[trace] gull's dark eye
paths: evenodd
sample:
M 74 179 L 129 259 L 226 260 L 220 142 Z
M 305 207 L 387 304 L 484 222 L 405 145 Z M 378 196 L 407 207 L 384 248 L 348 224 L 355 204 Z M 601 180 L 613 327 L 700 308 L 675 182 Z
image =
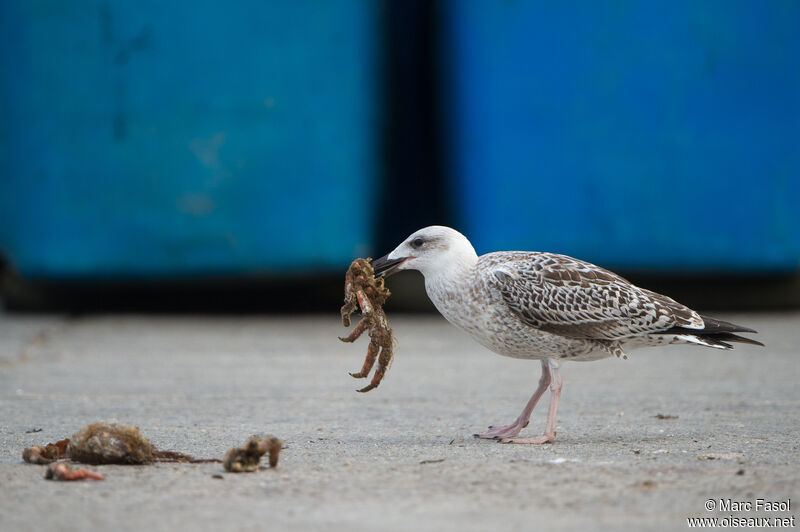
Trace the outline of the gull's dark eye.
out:
M 411 246 L 414 248 L 419 248 L 423 245 L 425 241 L 422 238 L 418 237 L 411 242 Z

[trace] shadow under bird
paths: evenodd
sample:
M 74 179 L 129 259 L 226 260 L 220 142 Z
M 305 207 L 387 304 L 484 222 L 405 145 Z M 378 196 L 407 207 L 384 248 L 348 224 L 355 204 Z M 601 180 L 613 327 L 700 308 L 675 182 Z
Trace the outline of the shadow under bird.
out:
M 666 296 L 636 286 L 617 274 L 587 262 L 563 255 L 543 252 L 503 251 L 478 256 L 467 238 L 456 230 L 441 226 L 431 226 L 416 231 L 390 253 L 372 262 L 376 275 L 387 277 L 402 270 L 418 270 L 423 274 L 427 293 L 437 309 L 448 321 L 467 332 L 482 345 L 503 356 L 541 361 L 542 374 L 537 388 L 517 419 L 509 425 L 490 426 L 488 431 L 474 437 L 498 440 L 503 443 L 541 444 L 554 442 L 556 435 L 556 416 L 562 385 L 559 368 L 562 361 L 592 361 L 614 356 L 627 360 L 627 353 L 638 348 L 670 344 L 691 344 L 720 349 L 732 349 L 731 342 L 764 345 L 734 333 L 756 333 L 752 329 L 704 316 Z M 518 439 L 519 432 L 527 426 L 534 408 L 549 386 L 550 404 L 544 435 Z

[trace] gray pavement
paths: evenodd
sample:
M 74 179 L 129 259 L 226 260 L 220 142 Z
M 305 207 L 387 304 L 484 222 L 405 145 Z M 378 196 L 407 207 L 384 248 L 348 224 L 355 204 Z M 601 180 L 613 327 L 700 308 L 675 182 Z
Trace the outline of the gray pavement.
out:
M 360 367 L 366 348 L 366 338 L 351 346 L 335 339 L 343 331 L 336 316 L 250 317 L 103 316 L 79 318 L 0 314 L 0 530 L 468 530 L 503 529 L 592 530 L 597 529 L 686 530 L 686 517 L 764 516 L 789 517 L 797 512 L 706 512 L 707 499 L 744 501 L 792 499 L 793 506 L 800 504 L 800 399 L 799 380 L 800 313 L 719 316 L 757 328 L 767 347 L 738 346 L 730 353 L 686 346 L 635 351 L 631 359 L 565 364 L 556 444 L 545 446 L 513 446 L 470 438 L 489 424 L 512 422 L 536 385 L 540 364 L 495 356 L 434 315 L 389 317 L 398 340 L 396 360 L 379 389 L 363 395 L 353 391 L 360 383 L 346 374 Z M 219 457 L 254 433 L 273 433 L 286 442 L 278 469 L 214 478 L 223 469 L 217 464 L 162 464 L 142 467 L 100 466 L 104 482 L 57 483 L 43 480 L 44 467 L 21 463 L 22 448 L 67 437 L 83 425 L 102 420 L 134 424 L 161 449 L 184 451 L 199 457 Z M 543 428 L 546 398 L 526 432 L 535 436 Z M 657 419 L 658 414 L 679 416 L 675 419 Z

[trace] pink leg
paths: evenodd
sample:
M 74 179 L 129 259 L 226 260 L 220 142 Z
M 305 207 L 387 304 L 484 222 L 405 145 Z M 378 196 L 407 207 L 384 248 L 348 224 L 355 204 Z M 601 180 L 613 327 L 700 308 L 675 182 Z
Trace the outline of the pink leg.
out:
M 536 405 L 551 381 L 551 375 L 547 360 L 542 360 L 542 373 L 536 390 L 517 419 L 512 424 L 506 425 L 490 426 L 489 431 L 482 434 L 474 434 L 473 436 L 477 438 L 490 439 L 498 439 L 511 438 L 518 435 L 520 431 L 528 425 L 532 413 Z
M 499 443 L 535 444 L 554 443 L 556 435 L 556 419 L 558 404 L 562 387 L 562 381 L 559 368 L 556 363 L 551 363 L 550 368 L 552 376 L 550 387 L 551 396 L 547 421 L 544 435 L 532 438 L 519 438 L 509 437 L 501 439 Z

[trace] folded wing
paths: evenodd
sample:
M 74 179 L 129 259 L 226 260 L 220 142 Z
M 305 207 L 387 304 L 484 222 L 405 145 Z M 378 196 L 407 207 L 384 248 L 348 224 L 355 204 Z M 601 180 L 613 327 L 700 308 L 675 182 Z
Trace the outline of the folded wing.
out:
M 572 338 L 607 340 L 617 340 L 652 333 L 657 333 L 678 327 L 685 331 L 701 331 L 705 325 L 702 317 L 696 312 L 668 297 L 637 287 L 622 277 L 592 264 L 562 255 L 547 253 L 517 252 L 501 252 L 486 255 L 485 260 L 495 287 L 499 290 L 506 304 L 522 321 L 540 330 Z

